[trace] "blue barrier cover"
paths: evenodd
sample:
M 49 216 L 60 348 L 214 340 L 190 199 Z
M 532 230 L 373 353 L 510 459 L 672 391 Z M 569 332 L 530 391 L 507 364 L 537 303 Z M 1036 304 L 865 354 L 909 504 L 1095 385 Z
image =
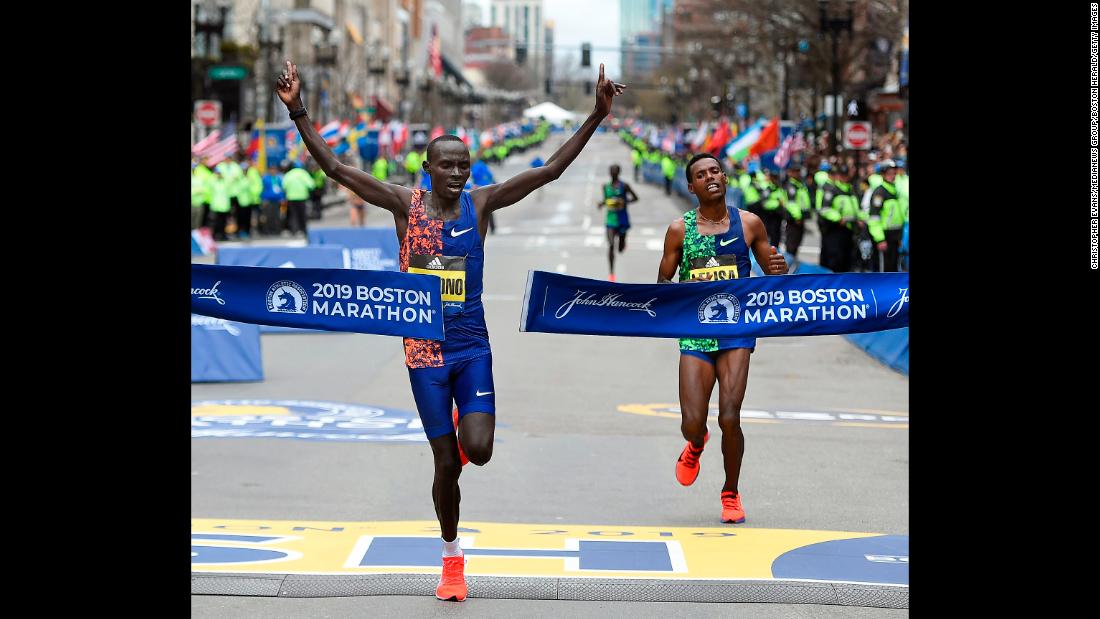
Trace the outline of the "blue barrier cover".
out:
M 344 269 L 298 269 L 227 266 L 191 264 L 191 313 L 250 323 L 443 340 L 444 330 L 439 278 L 429 275 Z
M 864 350 L 877 360 L 898 372 L 909 375 L 909 327 L 904 328 L 873 333 L 850 334 L 846 336 L 852 343 Z
M 908 326 L 908 273 L 880 273 L 770 276 L 721 281 L 666 284 L 621 284 L 532 270 L 529 274 L 520 327 L 520 331 L 625 336 L 715 338 L 820 335 L 876 331 Z
M 909 371 L 909 327 L 899 329 L 863 334 L 850 334 L 844 335 L 848 340 L 862 349 L 878 361 L 899 372 L 908 375 Z M 800 263 L 797 269 L 797 273 L 832 273 L 828 269 L 815 264 Z M 908 299 L 908 288 L 904 294 Z
M 259 329 L 256 325 L 191 314 L 191 382 L 254 381 L 263 381 L 261 347 Z
M 395 230 L 387 227 L 365 227 L 361 228 L 350 227 L 346 228 L 313 228 L 308 231 L 309 246 L 329 245 L 343 246 L 345 268 L 365 270 L 399 271 L 399 247 Z

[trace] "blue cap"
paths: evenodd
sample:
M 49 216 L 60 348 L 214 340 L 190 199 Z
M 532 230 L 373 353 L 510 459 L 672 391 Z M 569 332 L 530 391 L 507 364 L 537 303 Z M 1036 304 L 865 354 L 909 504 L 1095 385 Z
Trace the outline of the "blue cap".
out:
M 827 171 L 827 172 L 831 170 L 831 168 L 830 164 L 826 161 L 822 161 L 819 165 L 819 171 Z

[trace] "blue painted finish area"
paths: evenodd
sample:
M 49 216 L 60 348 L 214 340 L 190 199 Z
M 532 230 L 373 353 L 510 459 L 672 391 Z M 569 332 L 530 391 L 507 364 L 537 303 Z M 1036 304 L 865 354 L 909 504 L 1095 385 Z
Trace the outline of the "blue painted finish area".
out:
M 648 571 L 674 571 L 667 543 L 661 542 L 638 542 L 578 540 L 578 550 L 475 548 L 463 548 L 463 553 L 468 557 L 492 557 L 570 559 L 577 560 L 579 570 Z M 357 564 L 361 567 L 388 566 L 415 567 L 435 567 L 439 566 L 442 547 L 441 540 L 437 538 L 415 537 L 379 537 L 373 539 Z
M 780 555 L 772 564 L 773 578 L 802 579 L 909 585 L 909 536 L 885 535 L 874 537 L 828 541 L 798 548 Z

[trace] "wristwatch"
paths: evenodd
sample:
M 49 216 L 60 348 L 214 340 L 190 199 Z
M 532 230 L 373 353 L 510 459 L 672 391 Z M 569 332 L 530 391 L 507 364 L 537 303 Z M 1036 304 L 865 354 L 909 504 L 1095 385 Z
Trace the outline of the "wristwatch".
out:
M 289 115 L 290 119 L 293 120 L 303 116 L 307 115 L 307 110 L 304 105 L 298 109 L 291 111 Z

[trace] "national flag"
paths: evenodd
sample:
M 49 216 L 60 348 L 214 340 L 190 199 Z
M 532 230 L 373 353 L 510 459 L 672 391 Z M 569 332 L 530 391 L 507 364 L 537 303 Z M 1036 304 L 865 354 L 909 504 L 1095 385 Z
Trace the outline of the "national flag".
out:
M 750 155 L 758 155 L 776 149 L 779 145 L 779 120 L 777 116 L 765 126 L 761 132 L 759 140 L 750 147 Z
M 703 149 L 715 155 L 729 142 L 729 140 L 734 136 L 727 121 L 723 120 L 717 127 L 714 132 L 710 137 L 709 144 Z
M 750 148 L 759 140 L 763 125 L 763 121 L 758 121 L 748 128 L 740 135 L 735 138 L 725 149 L 726 155 L 735 162 L 740 162 L 748 156 Z
M 709 124 L 707 121 L 703 121 L 696 131 L 691 144 L 692 146 L 692 150 L 698 151 L 706 141 L 709 136 Z
M 787 136 L 783 141 L 773 159 L 774 164 L 782 169 L 786 167 L 790 160 L 794 139 L 793 134 Z
M 335 145 L 339 138 L 338 136 L 340 127 L 340 122 L 334 120 L 321 127 L 318 132 L 321 136 L 330 146 Z
M 216 142 L 221 134 L 221 130 L 216 130 L 192 146 L 191 151 L 193 155 L 198 155 L 203 150 Z

